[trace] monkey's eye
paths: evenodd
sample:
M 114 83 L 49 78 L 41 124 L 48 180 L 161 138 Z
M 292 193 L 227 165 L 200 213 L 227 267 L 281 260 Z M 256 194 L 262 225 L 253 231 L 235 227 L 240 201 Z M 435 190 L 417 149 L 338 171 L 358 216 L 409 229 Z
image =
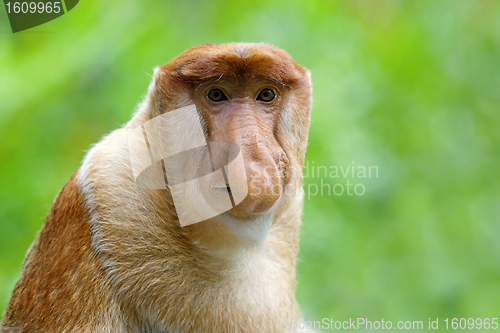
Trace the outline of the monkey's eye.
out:
M 207 97 L 211 100 L 215 102 L 223 101 L 224 100 L 228 100 L 227 96 L 224 93 L 221 89 L 213 89 L 208 92 Z
M 263 89 L 259 94 L 257 98 L 257 100 L 268 102 L 272 101 L 275 97 L 275 93 L 270 89 Z

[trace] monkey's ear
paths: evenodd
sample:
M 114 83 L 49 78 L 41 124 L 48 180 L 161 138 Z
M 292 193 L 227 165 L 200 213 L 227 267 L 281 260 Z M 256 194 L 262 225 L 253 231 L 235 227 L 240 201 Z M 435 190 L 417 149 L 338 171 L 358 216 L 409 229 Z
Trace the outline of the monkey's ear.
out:
M 171 72 L 159 66 L 154 68 L 153 79 L 149 86 L 148 91 L 147 103 L 151 118 L 158 116 L 163 113 L 166 112 L 165 108 L 172 102 L 172 98 L 173 90 L 171 82 Z
M 153 78 L 149 85 L 147 95 L 145 100 L 143 106 L 146 106 L 146 111 L 148 114 L 148 118 L 151 119 L 159 115 L 160 114 L 159 103 L 160 99 L 159 98 L 160 95 L 158 91 L 158 86 L 160 67 L 154 67 L 152 78 Z
M 189 93 L 188 85 L 183 77 L 180 70 L 173 68 L 167 64 L 163 66 L 157 66 L 154 70 L 153 80 L 148 89 L 148 94 L 153 113 L 150 115 L 153 117 L 157 116 L 166 112 L 192 104 Z

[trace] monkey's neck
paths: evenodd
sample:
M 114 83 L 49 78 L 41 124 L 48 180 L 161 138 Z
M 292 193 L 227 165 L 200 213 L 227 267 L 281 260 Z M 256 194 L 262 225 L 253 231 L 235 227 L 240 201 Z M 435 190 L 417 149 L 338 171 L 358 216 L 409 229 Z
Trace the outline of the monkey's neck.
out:
M 201 250 L 223 259 L 229 259 L 236 258 L 244 252 L 249 250 L 263 247 L 268 236 L 274 219 L 272 213 L 245 219 L 238 219 L 226 213 L 217 217 L 192 225 L 183 228 L 189 241 L 196 245 Z

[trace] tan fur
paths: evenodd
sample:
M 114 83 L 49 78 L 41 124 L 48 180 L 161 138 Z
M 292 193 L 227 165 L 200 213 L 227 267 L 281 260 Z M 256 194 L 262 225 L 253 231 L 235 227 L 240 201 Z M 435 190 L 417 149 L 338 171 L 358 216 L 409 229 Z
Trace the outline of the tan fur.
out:
M 88 210 L 86 209 L 83 197 L 77 185 L 77 172 L 68 182 L 57 198 L 48 215 L 43 228 L 30 249 L 23 264 L 22 273 L 3 316 L 2 332 L 61 332 L 64 326 L 66 332 L 115 332 L 114 327 L 120 328 L 120 323 L 116 322 L 116 303 L 110 296 L 105 273 L 98 261 L 95 253 L 92 249 Z
M 80 170 L 70 180 L 56 200 L 38 237 L 28 254 L 18 283 L 3 317 L 2 332 L 290 332 L 290 318 L 300 318 L 300 311 L 295 300 L 295 269 L 303 195 L 301 182 L 311 106 L 311 86 L 308 72 L 293 61 L 286 52 L 268 44 L 208 44 L 192 48 L 156 71 L 146 99 L 130 122 L 106 137 L 88 153 Z M 198 107 L 209 141 L 235 142 L 241 146 L 244 157 L 252 161 L 245 173 L 255 175 L 264 167 L 271 169 L 272 176 L 257 183 L 258 188 L 279 188 L 279 195 L 251 192 L 242 204 L 215 218 L 181 228 L 169 190 L 149 190 L 138 188 L 132 176 L 126 138 L 133 129 L 158 115 L 193 103 Z M 204 105 L 202 88 L 206 84 L 219 84 L 235 95 L 235 106 Z M 280 99 L 272 104 L 257 104 L 245 94 L 269 83 L 280 92 Z M 241 112 L 241 117 L 235 117 L 234 112 Z

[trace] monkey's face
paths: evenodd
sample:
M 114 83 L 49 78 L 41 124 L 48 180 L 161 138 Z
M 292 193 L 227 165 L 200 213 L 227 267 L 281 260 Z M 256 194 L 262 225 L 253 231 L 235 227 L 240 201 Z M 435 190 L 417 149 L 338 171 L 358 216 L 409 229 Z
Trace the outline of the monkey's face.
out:
M 223 81 L 223 77 L 218 80 L 211 80 L 202 84 L 194 93 L 194 99 L 207 125 L 208 142 L 227 142 L 237 144 L 240 148 L 244 163 L 244 170 L 234 170 L 241 175 L 234 178 L 236 182 L 241 181 L 247 182 L 248 194 L 244 200 L 233 209 L 231 213 L 242 215 L 246 213 L 258 213 L 268 211 L 282 195 L 283 188 L 288 181 L 288 175 L 286 171 L 289 167 L 290 161 L 275 134 L 275 129 L 283 106 L 284 88 L 273 81 L 264 79 L 248 80 L 240 82 Z M 235 185 L 240 188 L 245 185 Z M 218 154 L 212 154 L 217 158 Z
M 269 211 L 281 197 L 291 181 L 300 181 L 300 169 L 303 162 L 309 124 L 309 115 L 311 100 L 311 89 L 308 71 L 300 66 L 283 50 L 267 44 L 225 44 L 221 45 L 202 45 L 188 50 L 168 64 L 162 67 L 157 74 L 160 110 L 165 113 L 174 108 L 194 103 L 198 109 L 208 142 L 223 142 L 237 145 L 242 154 L 244 165 L 234 171 L 235 175 L 232 186 L 249 189 L 246 198 L 228 213 L 240 217 L 244 217 Z M 223 167 L 226 158 L 216 152 L 211 152 L 212 162 L 206 159 L 205 163 Z

